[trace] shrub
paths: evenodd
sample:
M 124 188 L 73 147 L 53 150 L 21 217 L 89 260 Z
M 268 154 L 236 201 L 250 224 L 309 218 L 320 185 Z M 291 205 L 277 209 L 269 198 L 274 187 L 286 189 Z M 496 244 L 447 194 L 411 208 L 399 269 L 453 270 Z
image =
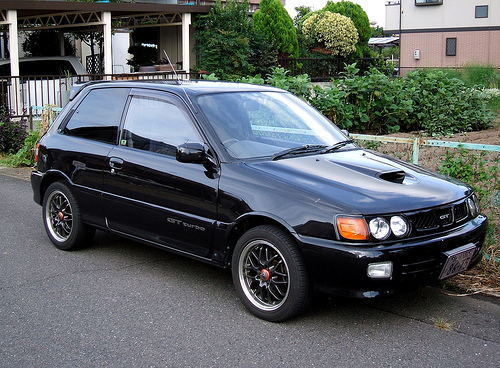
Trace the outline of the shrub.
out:
M 356 46 L 356 57 L 366 57 L 369 53 L 368 42 L 371 36 L 372 30 L 368 17 L 366 13 L 361 6 L 352 2 L 342 0 L 344 1 L 328 1 L 322 11 L 328 11 L 334 13 L 338 13 L 351 19 L 358 33 L 358 40 Z
M 431 135 L 444 135 L 488 128 L 494 120 L 494 115 L 487 107 L 488 99 L 484 99 L 484 92 L 468 87 L 458 79 L 450 77 L 442 71 L 423 72 L 419 71 L 408 73 L 407 77 L 392 79 L 373 69 L 364 76 L 357 76 L 359 71 L 353 63 L 347 67 L 343 78 L 333 81 L 333 84 L 324 88 L 316 87 L 314 96 L 311 100 L 312 104 L 342 128 L 357 132 L 394 133 L 398 131 L 411 131 L 422 130 Z
M 25 139 L 27 135 L 27 126 L 25 120 L 15 121 L 12 120 L 10 114 L 5 111 L 3 108 L 0 112 L 0 151 L 9 154 L 14 154 L 23 147 Z
M 408 125 L 408 130 L 423 130 L 432 135 L 450 135 L 454 133 L 485 129 L 489 127 L 494 120 L 494 115 L 487 107 L 487 100 L 483 98 L 481 91 L 467 86 L 464 82 L 456 78 L 451 78 L 443 71 L 414 71 L 408 73 L 404 79 L 405 83 L 404 87 L 409 96 L 414 102 L 414 110 Z
M 353 53 L 356 49 L 355 45 L 358 41 L 358 33 L 351 19 L 337 13 L 332 13 L 328 11 L 314 14 L 306 19 L 302 25 L 302 31 L 306 39 L 314 40 L 333 55 L 347 56 Z
M 353 64 L 346 67 L 345 78 L 334 80 L 331 85 L 324 88 L 315 88 L 315 94 L 312 100 L 312 104 L 341 128 L 356 132 L 394 133 L 400 130 L 400 126 L 404 125 L 413 109 L 413 102 L 405 96 L 401 79 L 392 80 L 384 74 L 374 69 L 364 76 L 356 76 L 359 71 Z

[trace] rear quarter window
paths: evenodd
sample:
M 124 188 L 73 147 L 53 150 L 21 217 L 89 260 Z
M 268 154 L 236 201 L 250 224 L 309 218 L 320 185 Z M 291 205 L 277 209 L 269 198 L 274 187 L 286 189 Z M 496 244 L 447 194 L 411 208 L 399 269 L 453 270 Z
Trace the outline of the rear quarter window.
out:
M 112 144 L 116 144 L 117 140 L 119 127 L 122 115 L 129 93 L 129 88 L 102 88 L 90 91 L 76 109 L 67 123 L 63 130 L 65 134 Z

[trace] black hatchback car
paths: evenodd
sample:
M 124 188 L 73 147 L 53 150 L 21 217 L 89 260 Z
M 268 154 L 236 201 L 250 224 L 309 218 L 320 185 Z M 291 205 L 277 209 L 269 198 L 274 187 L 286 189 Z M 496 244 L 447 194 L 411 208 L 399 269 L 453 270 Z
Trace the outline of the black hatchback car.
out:
M 480 214 L 477 198 L 470 187 L 415 166 L 359 147 L 343 132 L 317 111 L 290 93 L 272 87 L 218 82 L 189 82 L 185 83 L 116 81 L 112 82 L 93 82 L 75 87 L 70 101 L 40 142 L 37 152 L 37 169 L 31 176 L 34 200 L 42 206 L 44 224 L 50 240 L 61 250 L 73 250 L 89 244 L 96 229 L 105 230 L 223 267 L 231 269 L 235 287 L 244 305 L 256 316 L 271 321 L 283 321 L 299 314 L 307 307 L 313 290 L 347 296 L 370 297 L 389 295 L 412 286 L 445 279 L 471 267 L 480 260 L 487 226 L 487 218 Z

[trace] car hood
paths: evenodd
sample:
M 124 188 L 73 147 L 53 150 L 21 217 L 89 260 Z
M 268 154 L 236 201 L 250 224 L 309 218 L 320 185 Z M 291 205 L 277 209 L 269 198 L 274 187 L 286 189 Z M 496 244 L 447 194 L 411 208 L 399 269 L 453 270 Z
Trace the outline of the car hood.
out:
M 376 153 L 360 149 L 338 151 L 333 153 L 254 163 L 248 163 L 249 166 L 266 174 L 281 182 L 314 194 L 318 201 L 326 201 L 366 215 L 380 213 L 404 212 L 428 208 L 453 202 L 463 198 L 471 192 L 470 187 L 458 181 L 444 177 L 411 164 Z

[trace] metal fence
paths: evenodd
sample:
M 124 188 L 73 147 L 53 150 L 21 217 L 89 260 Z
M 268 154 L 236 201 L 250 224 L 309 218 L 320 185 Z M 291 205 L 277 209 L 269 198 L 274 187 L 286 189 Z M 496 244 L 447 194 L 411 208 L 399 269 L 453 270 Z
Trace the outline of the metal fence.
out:
M 13 118 L 29 118 L 33 106 L 42 106 L 49 105 L 58 107 L 62 107 L 67 103 L 72 85 L 76 83 L 85 82 L 93 80 L 172 80 L 178 78 L 182 80 L 186 80 L 199 78 L 198 73 L 192 74 L 178 72 L 177 76 L 172 72 L 158 72 L 152 73 L 114 74 L 113 75 L 97 74 L 82 75 L 66 77 L 62 76 L 41 76 L 19 77 L 0 77 L 0 108 L 3 108 L 10 113 Z
M 329 81 L 335 77 L 339 77 L 340 73 L 344 72 L 345 64 L 350 64 L 356 61 L 356 66 L 360 71 L 360 76 L 364 72 L 369 70 L 374 64 L 380 64 L 381 59 L 375 58 L 360 58 L 348 63 L 344 58 L 278 58 L 278 64 L 282 67 L 290 71 L 290 75 L 295 76 L 303 74 L 308 74 L 312 81 L 316 82 L 321 81 Z
M 490 145 L 436 140 L 432 139 L 379 136 L 356 134 L 349 135 L 357 141 L 359 145 L 400 159 L 439 172 L 453 171 L 460 178 L 466 178 L 468 183 L 473 186 L 481 200 L 482 209 L 493 223 L 500 227 L 500 145 Z

